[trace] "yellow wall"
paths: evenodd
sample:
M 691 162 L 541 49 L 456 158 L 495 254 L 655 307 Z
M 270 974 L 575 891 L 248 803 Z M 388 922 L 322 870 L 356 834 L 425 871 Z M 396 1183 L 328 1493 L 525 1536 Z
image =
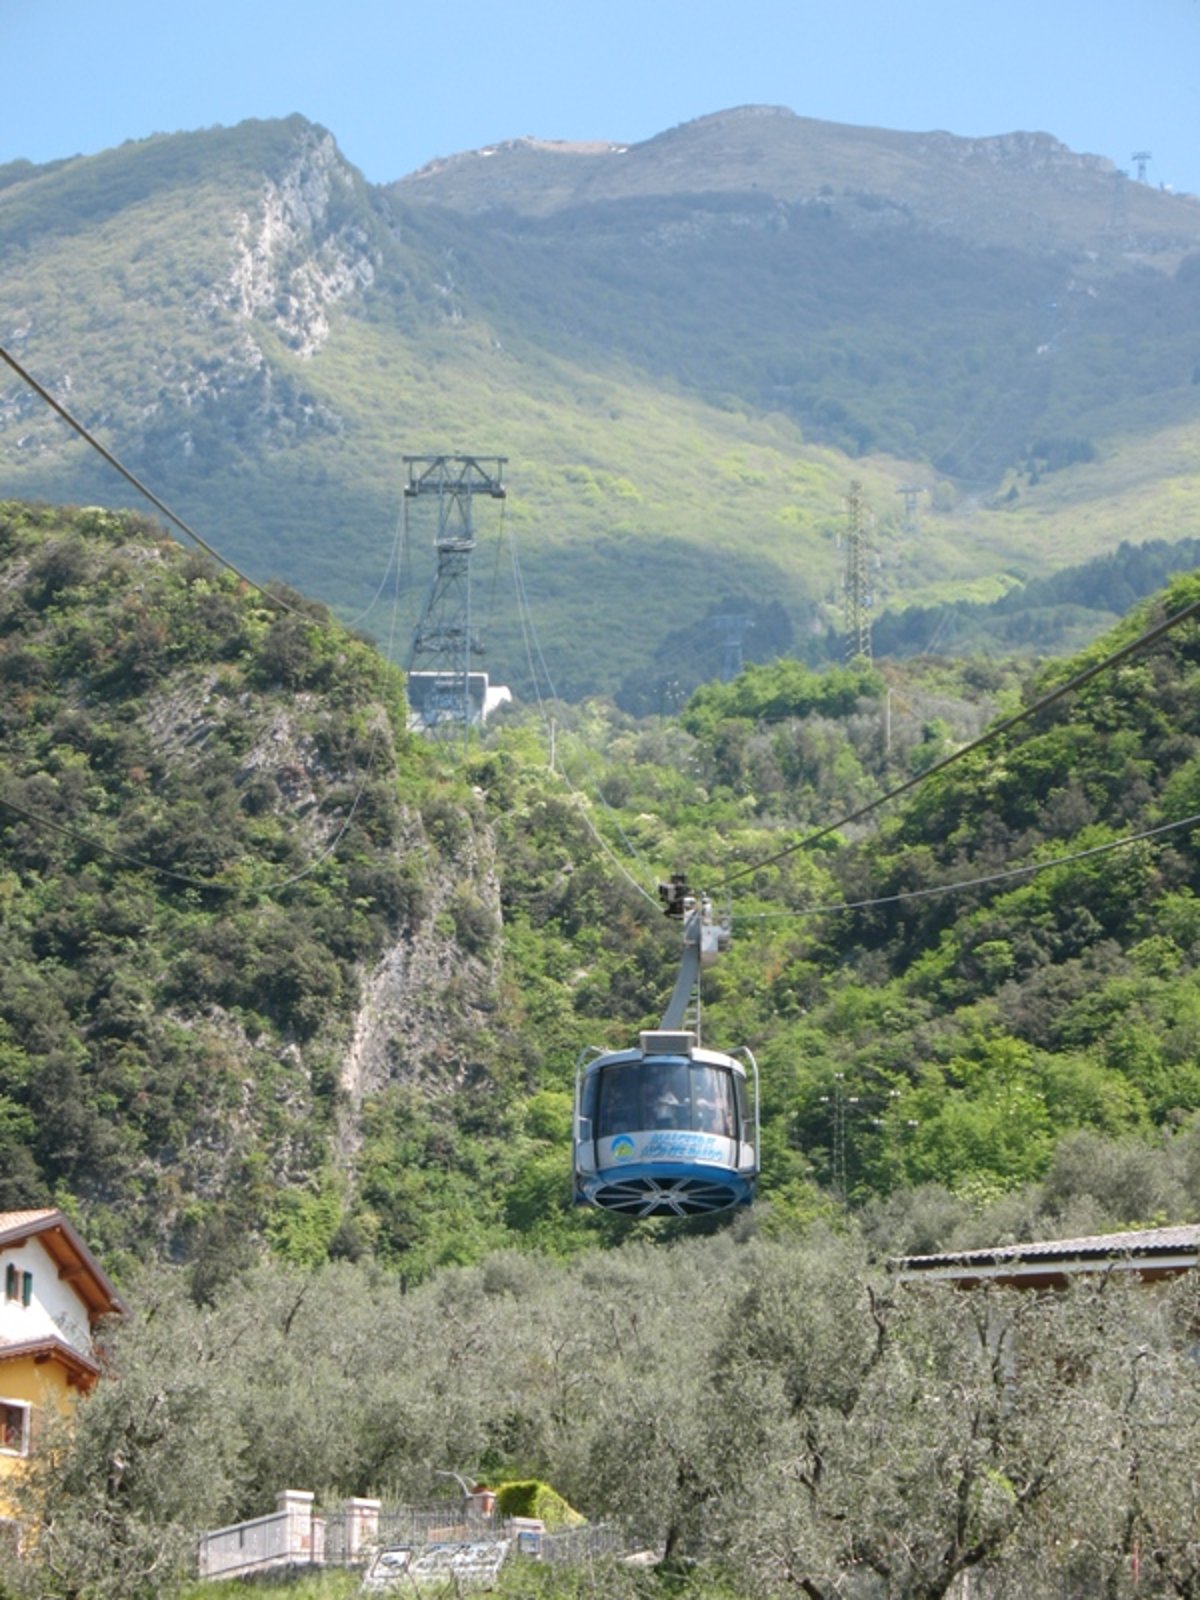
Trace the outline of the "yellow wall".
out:
M 50 1360 L 37 1363 L 30 1355 L 7 1360 L 0 1359 L 0 1398 L 31 1403 L 36 1410 L 32 1423 L 35 1439 L 38 1425 L 36 1412 L 49 1407 L 63 1414 L 73 1408 L 79 1393 L 69 1386 L 66 1371 L 58 1361 Z M 5 1484 L 24 1470 L 27 1458 L 0 1452 L 0 1516 L 15 1514 L 5 1494 Z

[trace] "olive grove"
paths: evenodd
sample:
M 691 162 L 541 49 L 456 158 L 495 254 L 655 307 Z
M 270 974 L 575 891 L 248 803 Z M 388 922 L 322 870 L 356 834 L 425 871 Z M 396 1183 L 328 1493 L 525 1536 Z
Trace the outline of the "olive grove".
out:
M 105 1379 L 28 1483 L 26 1511 L 37 1530 L 28 1558 L 6 1572 L 13 1594 L 108 1599 L 165 1593 L 188 1576 L 196 1531 L 269 1509 L 281 1487 L 418 1500 L 447 1493 L 448 1470 L 492 1481 L 532 1474 L 547 1479 L 590 1518 L 619 1521 L 631 1546 L 652 1550 L 692 1592 L 920 1600 L 964 1594 L 1058 1600 L 1071 1596 L 1199 1595 L 1200 1373 L 1191 1350 L 1200 1296 L 1190 1280 L 1150 1287 L 1117 1270 L 1090 1276 L 1060 1295 L 913 1285 L 871 1263 L 856 1236 L 821 1232 L 787 1243 L 726 1233 L 711 1239 L 582 1256 L 566 1264 L 511 1253 L 439 1274 L 411 1291 L 377 1269 L 343 1262 L 304 1273 L 271 1265 L 229 1282 L 210 1305 L 196 1306 L 179 1279 L 157 1268 L 133 1297 L 140 1314 L 112 1335 L 113 1378 Z M 636 1581 L 625 1569 L 538 1579 L 613 1595 Z

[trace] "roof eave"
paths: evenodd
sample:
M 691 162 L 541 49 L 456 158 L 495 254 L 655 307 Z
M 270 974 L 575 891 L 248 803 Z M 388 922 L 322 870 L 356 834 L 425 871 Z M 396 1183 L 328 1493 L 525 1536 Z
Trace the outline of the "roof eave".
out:
M 955 1281 L 1020 1280 L 1057 1275 L 1068 1276 L 1109 1271 L 1134 1271 L 1144 1274 L 1179 1273 L 1194 1269 L 1200 1262 L 1200 1253 L 1196 1250 L 1161 1252 L 1144 1250 L 1128 1252 L 1118 1256 L 1097 1253 L 1056 1256 L 1049 1254 L 1032 1257 L 990 1258 L 973 1255 L 931 1261 L 927 1267 L 900 1260 L 896 1265 L 896 1277 L 902 1282 L 933 1281 Z

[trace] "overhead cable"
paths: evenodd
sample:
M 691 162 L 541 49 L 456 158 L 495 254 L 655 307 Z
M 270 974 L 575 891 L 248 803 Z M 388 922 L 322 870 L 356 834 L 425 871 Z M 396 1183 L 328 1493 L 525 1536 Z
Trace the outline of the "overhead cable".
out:
M 952 894 L 966 889 L 984 887 L 1068 865 L 1176 830 L 1200 825 L 1200 813 L 1063 856 L 1059 856 L 982 876 L 858 901 L 808 907 L 789 911 L 735 914 L 738 921 L 765 921 L 807 917 L 868 909 L 914 900 Z
M 515 535 L 509 532 L 509 545 L 515 592 L 530 678 L 547 736 L 551 738 L 549 714 L 543 698 L 533 652 L 537 653 L 550 698 L 558 698 L 536 631 L 520 565 Z M 584 798 L 575 787 L 564 769 L 556 772 L 575 801 L 580 817 L 596 842 L 612 864 L 631 887 L 657 911 L 660 903 L 629 870 L 596 826 L 588 811 Z M 614 822 L 628 848 L 637 857 L 637 852 L 613 812 Z
M 297 612 L 297 608 L 250 577 L 213 547 L 163 501 L 106 447 L 48 390 L 4 347 L 0 345 L 0 357 L 30 387 L 76 432 L 165 517 L 219 564 L 232 572 L 272 604 L 287 612 Z
M 773 865 L 862 819 L 889 802 L 911 791 L 1074 692 L 1100 674 L 1152 644 L 1185 622 L 1200 614 L 1200 601 L 1196 601 L 1151 628 L 1126 645 L 1076 674 L 1025 708 L 995 724 L 981 735 L 923 771 L 839 819 L 803 837 L 799 840 L 728 875 L 717 887 L 718 891 L 751 874 Z

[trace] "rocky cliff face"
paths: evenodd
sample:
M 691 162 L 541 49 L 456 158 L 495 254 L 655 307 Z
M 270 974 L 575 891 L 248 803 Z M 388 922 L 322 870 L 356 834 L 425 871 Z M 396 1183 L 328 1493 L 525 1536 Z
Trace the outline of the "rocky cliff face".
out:
M 330 134 L 298 117 L 285 122 L 149 140 L 106 155 L 33 170 L 0 192 L 0 247 L 9 236 L 22 247 L 6 275 L 0 338 L 92 426 L 105 432 L 146 471 L 150 460 L 200 464 L 232 446 L 240 452 L 338 432 L 343 427 L 336 409 L 309 392 L 280 356 L 280 348 L 307 363 L 327 344 L 335 309 L 371 292 L 379 278 L 386 229 L 361 177 L 345 162 Z M 5 448 L 23 462 L 72 463 L 70 437 L 28 390 L 0 384 L 0 430 Z
M 380 260 L 360 215 L 339 221 L 339 212 L 354 207 L 356 177 L 342 158 L 331 135 L 311 127 L 298 136 L 290 164 L 279 179 L 266 178 L 255 211 L 241 211 L 233 244 L 233 257 L 223 301 L 243 323 L 258 320 L 277 331 L 287 345 L 305 360 L 312 357 L 328 339 L 330 307 L 372 286 Z
M 398 848 L 425 860 L 426 899 L 421 920 L 405 930 L 364 973 L 347 1045 L 341 1052 L 340 1082 L 348 1104 L 342 1124 L 342 1145 L 351 1150 L 358 1141 L 357 1119 L 365 1100 L 393 1084 L 424 1084 L 432 1094 L 451 1091 L 488 1065 L 479 1059 L 477 1041 L 495 1008 L 499 977 L 500 894 L 494 838 L 487 826 L 473 826 L 462 836 L 451 860 L 434 847 L 419 818 L 407 818 Z

